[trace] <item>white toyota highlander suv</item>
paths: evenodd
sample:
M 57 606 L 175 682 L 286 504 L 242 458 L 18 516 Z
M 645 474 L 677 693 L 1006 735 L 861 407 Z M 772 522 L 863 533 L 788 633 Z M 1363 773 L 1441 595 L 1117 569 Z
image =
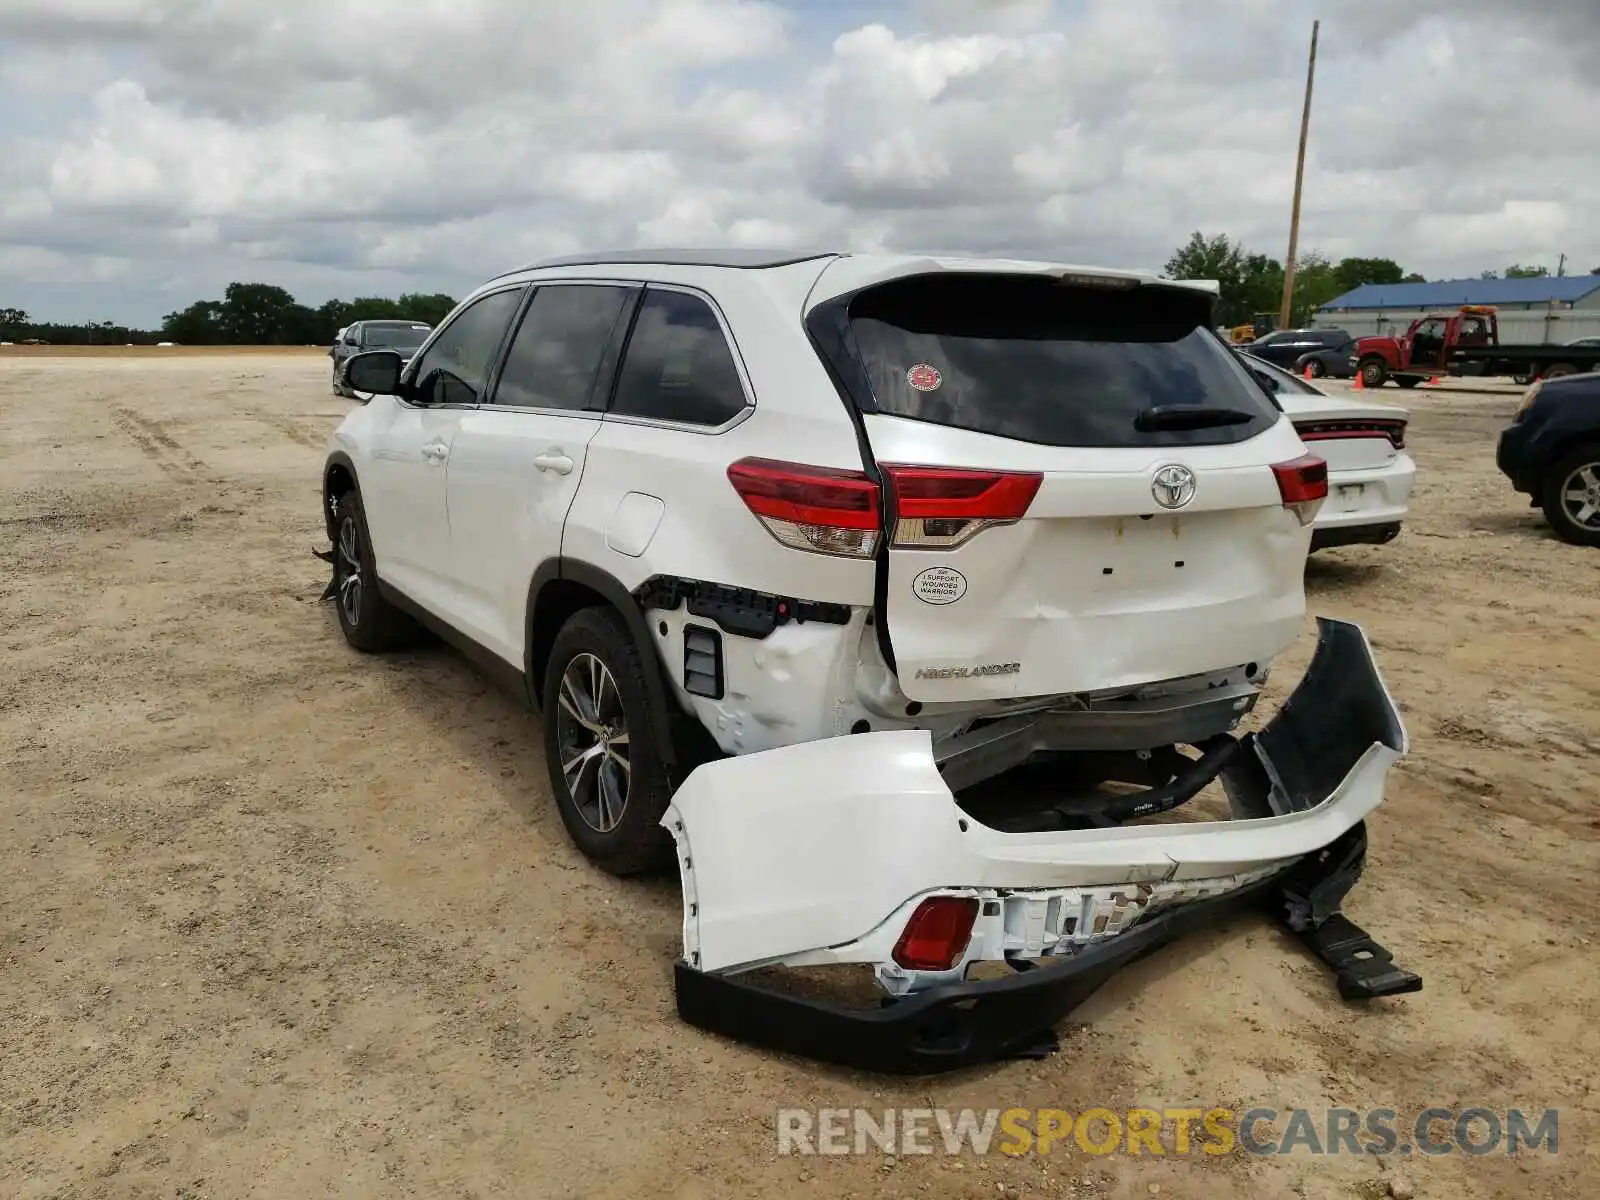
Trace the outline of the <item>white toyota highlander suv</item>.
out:
M 1253 898 L 1275 909 L 1357 994 L 1377 995 L 1418 985 L 1337 912 L 1362 866 L 1364 823 L 1406 738 L 1358 627 L 1323 620 L 1314 664 L 1288 704 L 1261 732 L 1237 735 L 1273 659 L 1301 633 L 1305 555 L 1328 476 L 1273 400 L 1211 331 L 1216 285 L 1046 263 L 830 253 L 639 251 L 557 259 L 491 279 L 458 307 L 406 364 L 388 350 L 352 356 L 342 382 L 374 397 L 339 426 L 323 476 L 333 600 L 347 641 L 379 651 L 428 626 L 507 679 L 540 711 L 553 797 L 576 845 L 608 871 L 632 874 L 676 852 L 686 900 L 679 1011 L 693 1023 L 808 1053 L 891 1070 L 933 1070 L 1032 1048 L 1115 965 L 1229 904 Z M 896 1005 L 862 1015 L 757 987 L 742 976 L 750 967 L 868 964 Z M 1152 822 L 1217 781 L 1232 819 Z M 1049 969 L 981 983 L 967 977 L 980 960 Z

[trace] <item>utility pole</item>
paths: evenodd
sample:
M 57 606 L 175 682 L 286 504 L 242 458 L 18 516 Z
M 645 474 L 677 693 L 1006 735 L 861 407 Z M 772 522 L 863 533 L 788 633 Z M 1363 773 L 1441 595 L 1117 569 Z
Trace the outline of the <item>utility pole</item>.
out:
M 1556 274 L 1558 278 L 1565 276 L 1565 265 L 1566 255 L 1561 253 L 1557 272 Z
M 1313 24 L 1303 111 L 1300 131 L 1288 251 L 1285 263 L 1285 281 L 1279 320 L 1280 328 L 1289 328 L 1291 324 L 1304 167 L 1311 108 L 1316 53 L 1320 20 L 1315 20 Z

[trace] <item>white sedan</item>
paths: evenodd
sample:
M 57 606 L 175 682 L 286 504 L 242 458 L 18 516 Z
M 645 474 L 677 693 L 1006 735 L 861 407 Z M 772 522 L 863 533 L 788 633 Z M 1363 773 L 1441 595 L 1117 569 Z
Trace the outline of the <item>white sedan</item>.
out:
M 1249 369 L 1273 392 L 1309 450 L 1324 458 L 1329 468 L 1329 494 L 1313 526 L 1312 550 L 1356 544 L 1384 544 L 1397 537 L 1407 513 L 1417 466 L 1404 449 L 1409 412 L 1396 406 L 1331 395 L 1298 377 L 1258 358 L 1241 354 Z

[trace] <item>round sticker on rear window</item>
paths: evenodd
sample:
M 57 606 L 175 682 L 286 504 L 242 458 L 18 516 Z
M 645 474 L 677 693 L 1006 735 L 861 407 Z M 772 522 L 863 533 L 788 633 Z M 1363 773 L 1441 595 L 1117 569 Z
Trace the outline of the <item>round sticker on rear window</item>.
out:
M 939 371 L 930 364 L 919 363 L 908 369 L 906 377 L 909 387 L 922 392 L 932 392 L 941 386 L 942 377 Z
M 937 605 L 951 604 L 961 599 L 967 590 L 967 580 L 959 571 L 946 567 L 931 567 L 919 573 L 913 580 L 912 588 L 916 596 L 925 603 Z

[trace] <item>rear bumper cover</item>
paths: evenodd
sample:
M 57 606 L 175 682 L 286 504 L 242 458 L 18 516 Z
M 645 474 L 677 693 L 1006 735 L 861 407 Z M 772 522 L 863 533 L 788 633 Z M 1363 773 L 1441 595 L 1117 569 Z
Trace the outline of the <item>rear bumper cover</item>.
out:
M 926 732 L 901 731 L 828 739 L 704 765 L 686 780 L 662 821 L 676 839 L 684 892 L 684 958 L 676 967 L 677 1010 L 688 1023 L 742 1040 L 851 1066 L 898 1073 L 933 1073 L 1000 1057 L 1049 1051 L 1053 1026 L 1122 966 L 1191 929 L 1210 926 L 1228 909 L 1264 905 L 1340 975 L 1340 992 L 1352 997 L 1415 990 L 1420 980 L 1390 965 L 1387 954 L 1337 914 L 1365 861 L 1365 816 L 1380 802 L 1387 770 L 1407 749 L 1406 735 L 1359 626 L 1319 618 L 1318 649 L 1299 687 L 1225 777 L 1234 820 L 1009 835 L 982 825 L 962 811 L 940 777 Z M 902 972 L 891 950 L 916 904 L 931 894 L 979 897 L 982 913 L 964 957 L 947 973 Z M 870 963 L 893 996 L 879 1009 L 851 1009 L 763 987 L 740 977 L 754 967 Z M 1008 962 L 1016 975 L 968 983 L 966 969 L 982 960 Z
M 1395 539 L 1401 533 L 1402 524 L 1399 520 L 1386 522 L 1333 526 L 1325 528 L 1314 528 L 1311 544 L 1311 551 L 1352 545 L 1383 545 Z
M 1329 470 L 1329 493 L 1313 525 L 1312 550 L 1339 545 L 1362 544 L 1384 544 L 1398 534 L 1400 526 L 1407 516 L 1416 473 L 1415 463 L 1408 454 L 1401 452 L 1388 464 L 1380 468 Z

